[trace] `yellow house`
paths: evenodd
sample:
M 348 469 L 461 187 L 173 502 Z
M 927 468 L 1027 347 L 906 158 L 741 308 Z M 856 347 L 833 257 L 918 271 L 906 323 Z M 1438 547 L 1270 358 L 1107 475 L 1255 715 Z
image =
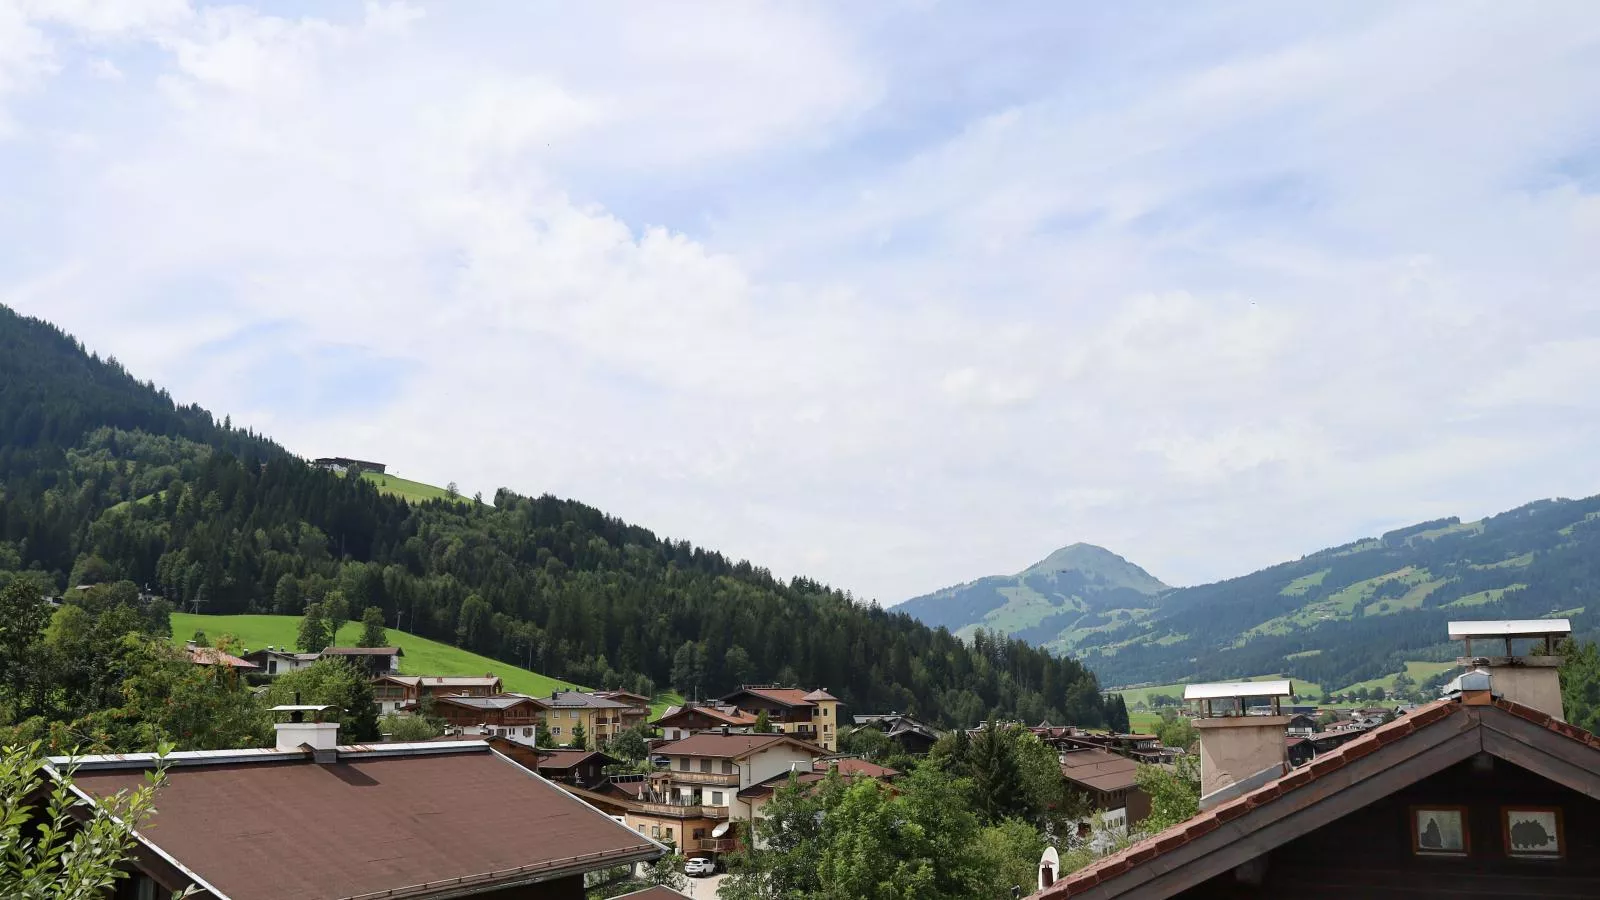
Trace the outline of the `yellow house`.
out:
M 533 698 L 543 709 L 543 724 L 555 744 L 566 746 L 571 742 L 575 728 L 581 725 L 585 736 L 585 745 L 592 748 L 601 746 L 612 737 L 624 730 L 634 720 L 632 704 L 587 692 L 571 691 L 555 691 L 549 698 Z

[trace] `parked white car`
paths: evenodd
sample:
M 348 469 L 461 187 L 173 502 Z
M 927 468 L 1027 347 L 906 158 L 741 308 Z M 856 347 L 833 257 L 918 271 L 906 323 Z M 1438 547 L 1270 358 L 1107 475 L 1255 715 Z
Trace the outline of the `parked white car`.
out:
M 715 873 L 715 861 L 708 858 L 692 858 L 685 861 L 684 871 L 686 875 L 694 877 L 711 875 Z

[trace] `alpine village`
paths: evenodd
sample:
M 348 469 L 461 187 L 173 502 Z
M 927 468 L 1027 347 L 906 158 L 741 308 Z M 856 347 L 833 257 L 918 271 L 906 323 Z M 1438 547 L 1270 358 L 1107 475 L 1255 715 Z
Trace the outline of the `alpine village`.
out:
M 0 900 L 1600 900 L 1600 1 L 1371 3 L 527 2 L 523 0 L 0 0 Z

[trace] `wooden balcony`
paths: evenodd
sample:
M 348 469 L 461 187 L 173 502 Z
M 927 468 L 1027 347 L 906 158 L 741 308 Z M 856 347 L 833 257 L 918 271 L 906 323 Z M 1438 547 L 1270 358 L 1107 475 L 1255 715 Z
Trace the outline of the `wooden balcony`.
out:
M 720 773 L 672 770 L 664 770 L 671 781 L 687 784 L 739 787 L 739 773 Z
M 731 852 L 736 848 L 735 841 L 731 838 L 707 838 L 691 839 L 686 842 L 685 851 L 692 851 L 726 853 Z
M 676 818 L 699 818 L 717 820 L 727 819 L 729 815 L 728 808 L 724 807 L 693 804 L 639 802 L 641 813 L 668 816 Z

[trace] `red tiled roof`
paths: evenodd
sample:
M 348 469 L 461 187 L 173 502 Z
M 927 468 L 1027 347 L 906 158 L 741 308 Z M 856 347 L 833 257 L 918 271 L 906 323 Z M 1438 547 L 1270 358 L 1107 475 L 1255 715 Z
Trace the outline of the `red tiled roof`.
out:
M 1074 896 L 1167 853 L 1268 802 L 1296 790 L 1380 748 L 1470 708 L 1458 698 L 1445 698 L 1418 708 L 1343 745 L 1274 780 L 1131 845 L 1061 879 L 1055 885 L 1033 896 L 1041 898 L 1064 898 Z M 1491 705 L 1600 753 L 1600 738 L 1568 723 L 1558 721 L 1546 713 L 1496 697 Z
M 732 702 L 738 697 L 744 694 L 748 694 L 763 698 L 785 706 L 814 706 L 813 702 L 809 698 L 809 692 L 796 688 L 771 688 L 743 687 L 738 691 L 723 698 L 724 701 Z
M 660 854 L 651 842 L 479 744 L 471 749 L 407 755 L 341 751 L 337 763 L 315 763 L 308 754 L 298 757 L 171 766 L 157 810 L 138 830 L 141 837 L 234 900 L 317 900 L 373 894 L 468 878 L 487 887 L 536 869 L 553 873 L 601 868 L 607 859 L 638 859 Z M 145 762 L 77 770 L 74 785 L 96 798 L 145 784 Z M 316 816 L 318 809 L 337 810 L 332 816 Z
M 748 727 L 754 725 L 757 720 L 756 716 L 741 712 L 728 713 L 712 706 L 688 706 L 669 711 L 651 724 L 659 724 L 664 723 L 686 713 L 701 713 L 711 719 L 733 727 Z
M 838 702 L 839 699 L 830 694 L 824 689 L 819 688 L 803 695 L 803 700 L 813 702 L 824 702 L 829 701 Z
M 1096 791 L 1108 792 L 1128 789 L 1136 786 L 1137 764 L 1131 760 L 1103 749 L 1086 749 L 1069 751 L 1061 755 L 1061 769 L 1063 777 L 1070 781 Z
M 643 890 L 617 896 L 612 900 L 686 900 L 687 896 L 675 890 L 660 886 L 653 886 Z

